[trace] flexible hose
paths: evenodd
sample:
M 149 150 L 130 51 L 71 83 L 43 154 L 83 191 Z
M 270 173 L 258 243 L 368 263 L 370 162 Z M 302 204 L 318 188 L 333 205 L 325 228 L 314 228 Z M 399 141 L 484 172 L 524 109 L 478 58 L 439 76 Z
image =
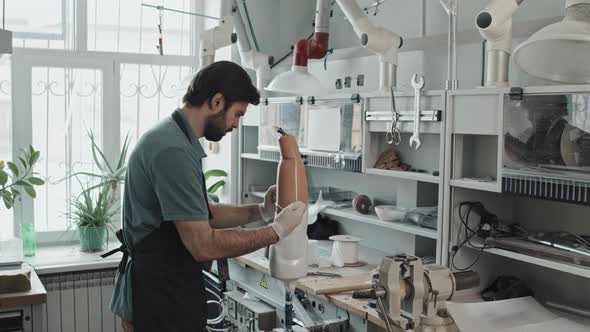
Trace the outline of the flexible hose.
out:
M 221 323 L 225 318 L 226 314 L 226 310 L 222 303 L 222 300 L 220 296 L 208 288 L 206 288 L 206 291 L 213 295 L 217 300 L 218 301 L 212 301 L 214 300 L 207 301 L 207 304 L 215 304 L 219 306 L 221 310 L 221 311 L 218 317 L 211 319 L 207 319 L 207 324 L 210 325 L 215 325 Z M 224 329 L 211 329 L 214 331 L 227 331 L 227 329 L 223 330 Z

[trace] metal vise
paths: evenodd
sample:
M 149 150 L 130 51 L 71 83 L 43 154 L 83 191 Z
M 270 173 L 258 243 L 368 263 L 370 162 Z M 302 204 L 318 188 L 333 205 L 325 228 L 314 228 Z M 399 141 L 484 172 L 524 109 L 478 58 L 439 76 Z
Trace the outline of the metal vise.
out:
M 438 265 L 423 265 L 421 260 L 417 257 L 406 255 L 386 256 L 380 266 L 378 283 L 373 286 L 372 295 L 377 301 L 380 317 L 385 321 L 388 332 L 410 330 L 426 332 L 455 332 L 459 331 L 445 308 L 445 301 L 450 299 L 456 291 L 479 286 L 479 277 L 476 272 L 469 271 L 467 272 L 453 273 L 446 267 Z

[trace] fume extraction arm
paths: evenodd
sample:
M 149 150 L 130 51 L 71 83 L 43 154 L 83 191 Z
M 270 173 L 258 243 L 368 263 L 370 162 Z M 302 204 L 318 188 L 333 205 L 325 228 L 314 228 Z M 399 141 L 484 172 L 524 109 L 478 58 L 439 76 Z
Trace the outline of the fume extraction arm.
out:
M 317 0 L 316 5 L 316 9 L 314 33 L 310 39 L 297 41 L 294 50 L 293 64 L 290 71 L 284 72 L 278 75 L 268 86 L 265 90 L 302 95 L 314 95 L 321 94 L 324 89 L 319 80 L 309 73 L 307 65 L 309 59 L 321 59 L 326 56 L 328 50 L 329 38 L 330 6 L 331 0 Z
M 381 27 L 376 27 L 370 22 L 368 17 L 357 3 L 356 0 L 336 0 L 338 4 L 353 27 L 354 31 L 360 39 L 361 45 L 378 55 L 380 62 L 380 77 L 379 90 L 389 92 L 390 87 L 396 87 L 396 74 L 398 62 L 399 49 L 401 48 L 403 42 L 401 37 L 395 33 Z
M 318 0 L 316 4 L 315 32 L 311 39 L 296 41 L 293 64 L 291 71 L 280 74 L 272 81 L 266 90 L 303 95 L 321 94 L 324 89 L 316 78 L 307 72 L 307 64 L 309 59 L 320 59 L 324 57 L 328 49 L 328 34 L 330 15 L 330 0 Z M 395 33 L 383 28 L 374 26 L 355 0 L 337 0 L 336 2 L 340 7 L 351 24 L 363 47 L 367 48 L 379 56 L 380 64 L 380 90 L 389 92 L 390 88 L 396 86 L 396 77 L 399 49 L 402 45 L 402 38 Z
M 200 69 L 214 62 L 215 54 L 216 50 L 231 45 L 237 41 L 237 34 L 233 32 L 234 28 L 234 17 L 230 15 L 220 17 L 218 25 L 210 29 L 203 31 L 200 35 L 200 47 L 199 49 Z
M 245 68 L 253 70 L 256 72 L 256 86 L 260 92 L 262 97 L 264 97 L 265 93 L 264 89 L 270 80 L 271 76 L 271 70 L 270 66 L 274 61 L 273 57 L 260 52 L 252 47 L 246 31 L 244 20 L 239 9 L 236 4 L 235 9 L 235 30 L 237 34 L 237 43 L 241 60 L 241 65 Z
M 562 21 L 552 24 L 540 30 L 516 48 L 514 52 L 514 59 L 516 64 L 529 74 L 541 78 L 566 83 L 590 83 L 590 17 L 590 0 L 565 0 L 566 15 Z M 476 25 L 483 38 L 487 41 L 486 54 L 485 87 L 500 87 L 508 85 L 509 65 L 512 48 L 512 17 L 524 0 L 493 0 L 476 16 Z
M 493 0 L 476 16 L 476 25 L 481 35 L 486 41 L 486 57 L 485 86 L 494 87 L 508 86 L 508 77 L 510 56 L 512 51 L 512 18 L 519 6 L 524 0 Z

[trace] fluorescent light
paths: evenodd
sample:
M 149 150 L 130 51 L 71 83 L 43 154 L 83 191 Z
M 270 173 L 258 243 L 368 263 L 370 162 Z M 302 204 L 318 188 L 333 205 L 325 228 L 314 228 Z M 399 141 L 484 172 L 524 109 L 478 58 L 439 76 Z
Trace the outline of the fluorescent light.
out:
M 304 96 L 315 96 L 325 94 L 325 89 L 317 78 L 308 72 L 307 66 L 297 66 L 293 65 L 291 70 L 277 75 L 265 89 L 265 90 L 269 91 L 286 93 Z
M 540 30 L 516 48 L 514 52 L 514 57 L 516 64 L 529 74 L 537 77 L 558 82 L 583 84 L 590 83 L 590 0 L 571 0 L 566 2 L 566 15 L 562 21 L 548 26 Z

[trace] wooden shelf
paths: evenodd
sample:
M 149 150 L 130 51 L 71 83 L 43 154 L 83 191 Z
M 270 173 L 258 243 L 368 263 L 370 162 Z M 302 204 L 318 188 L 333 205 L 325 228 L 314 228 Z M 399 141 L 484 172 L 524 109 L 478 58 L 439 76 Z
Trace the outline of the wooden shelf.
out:
M 451 179 L 449 184 L 453 187 L 458 187 L 462 188 L 478 190 L 495 192 L 499 192 L 498 185 L 497 181 L 484 181 L 473 179 L 461 178 L 463 179 Z
M 498 248 L 487 248 L 485 252 L 513 259 L 535 265 L 576 275 L 581 276 L 586 278 L 590 278 L 590 268 L 557 261 L 520 253 Z M 465 246 L 474 250 L 481 250 L 473 247 Z
M 436 184 L 440 183 L 440 176 L 435 176 L 429 173 L 423 173 L 407 171 L 386 170 L 374 168 L 367 168 L 365 173 L 368 174 L 384 176 L 402 179 L 418 181 L 421 182 L 436 183 Z
M 414 225 L 398 222 L 386 222 L 381 220 L 375 215 L 363 215 L 358 213 L 351 208 L 343 208 L 339 209 L 333 208 L 327 208 L 320 213 L 330 216 L 342 218 L 354 221 L 378 226 L 402 232 L 433 239 L 438 239 L 437 231 Z

